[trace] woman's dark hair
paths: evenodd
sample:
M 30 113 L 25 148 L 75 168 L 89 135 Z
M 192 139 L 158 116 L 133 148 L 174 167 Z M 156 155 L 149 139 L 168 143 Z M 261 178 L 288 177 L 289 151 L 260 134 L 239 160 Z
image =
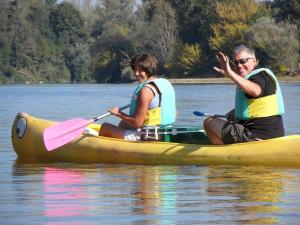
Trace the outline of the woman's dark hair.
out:
M 157 70 L 158 62 L 155 56 L 152 55 L 148 53 L 143 53 L 145 54 L 140 54 L 133 56 L 130 60 L 130 65 L 133 70 L 137 67 L 137 66 L 141 68 L 146 72 L 148 76 L 154 76 L 157 74 Z
M 133 71 L 135 68 L 136 59 L 137 59 L 139 55 L 138 54 L 130 58 L 129 62 L 132 69 Z

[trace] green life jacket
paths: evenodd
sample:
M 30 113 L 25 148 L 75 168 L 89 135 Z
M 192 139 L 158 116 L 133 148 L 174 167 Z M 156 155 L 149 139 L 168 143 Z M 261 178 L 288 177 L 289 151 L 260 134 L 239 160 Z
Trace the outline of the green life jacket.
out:
M 245 79 L 248 79 L 254 75 L 264 71 L 271 77 L 273 81 L 276 86 L 276 93 L 272 95 L 256 98 L 251 99 L 247 98 L 246 94 L 237 86 L 236 92 L 235 103 L 235 118 L 242 120 L 250 120 L 248 119 L 267 117 L 277 115 L 282 115 L 284 112 L 284 105 L 280 87 L 278 81 L 272 71 L 266 68 L 263 68 L 254 70 L 245 77 Z
M 175 92 L 173 87 L 169 81 L 163 78 L 156 78 L 156 79 L 139 84 L 133 94 L 130 105 L 129 115 L 132 116 L 135 114 L 138 98 L 141 90 L 146 84 L 150 83 L 154 83 L 158 89 L 160 94 L 160 106 L 152 109 L 148 109 L 147 113 L 146 118 L 143 125 L 146 126 L 155 126 L 159 125 L 164 126 L 172 124 L 175 122 L 176 114 L 175 96 Z

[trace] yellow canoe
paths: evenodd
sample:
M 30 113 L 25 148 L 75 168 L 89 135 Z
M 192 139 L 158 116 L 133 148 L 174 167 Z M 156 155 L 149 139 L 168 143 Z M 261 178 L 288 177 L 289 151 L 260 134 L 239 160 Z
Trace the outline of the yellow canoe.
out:
M 43 141 L 43 130 L 56 122 L 38 118 L 31 116 L 26 113 L 18 113 L 14 121 L 12 129 L 12 144 L 16 153 L 20 159 L 34 161 L 43 162 L 47 161 L 62 162 L 99 163 L 136 164 L 161 165 L 163 164 L 182 165 L 211 165 L 215 164 L 240 165 L 258 165 L 288 167 L 300 167 L 300 135 L 295 135 L 261 141 L 217 146 L 208 144 L 192 144 L 168 142 L 153 142 L 149 141 L 141 142 L 132 142 L 111 138 L 95 136 L 83 135 L 63 146 L 50 152 L 46 150 Z M 99 129 L 100 125 L 93 125 L 91 126 Z

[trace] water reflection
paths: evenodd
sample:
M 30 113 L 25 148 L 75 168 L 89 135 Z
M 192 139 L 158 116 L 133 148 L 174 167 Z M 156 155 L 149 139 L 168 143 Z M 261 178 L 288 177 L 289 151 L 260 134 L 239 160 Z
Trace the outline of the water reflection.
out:
M 216 204 L 216 210 L 222 214 L 235 215 L 236 224 L 274 224 L 280 222 L 276 215 L 277 215 L 281 209 L 279 204 L 283 193 L 284 186 L 283 179 L 287 178 L 281 170 L 265 167 L 225 167 L 222 169 L 218 168 L 217 170 L 212 167 L 210 167 L 208 171 L 207 178 L 208 186 L 207 191 L 208 195 L 213 197 L 209 204 Z
M 285 169 L 265 167 L 211 166 L 200 167 L 196 166 L 155 166 L 88 164 L 18 164 L 14 165 L 13 177 L 18 195 L 19 203 L 23 202 L 31 206 L 31 210 L 19 212 L 26 218 L 51 225 L 64 224 L 98 224 L 94 221 L 101 221 L 101 224 L 218 224 L 272 224 L 281 223 L 284 216 L 293 213 L 290 222 L 300 218 L 296 216 L 299 209 L 299 170 L 292 173 Z
M 171 170 L 162 169 L 162 167 L 146 167 L 142 167 L 140 170 L 136 171 L 135 178 L 136 176 L 136 190 L 133 194 L 135 195 L 136 202 L 133 211 L 139 214 L 166 215 L 164 216 L 176 215 L 176 202 L 177 198 L 176 185 L 177 180 L 176 171 L 176 167 L 172 167 Z M 153 220 L 151 222 L 145 224 L 153 224 Z
M 85 188 L 85 176 L 83 172 L 78 171 L 70 169 L 53 168 L 49 167 L 44 167 L 44 184 L 45 216 L 50 217 L 59 217 L 78 216 L 83 214 L 90 208 L 84 206 L 85 200 L 87 196 L 87 191 Z
M 13 176 L 16 182 L 18 189 L 20 189 L 20 194 L 23 198 L 22 204 L 27 203 L 28 211 L 25 216 L 31 221 L 38 221 L 48 225 L 83 224 L 75 219 L 86 215 L 91 209 L 87 204 L 88 191 L 86 188 L 86 174 L 80 169 L 69 168 L 63 164 L 57 166 L 49 164 L 35 163 L 17 161 L 14 166 L 13 172 Z M 27 194 L 29 189 L 34 193 Z M 23 186 L 24 182 L 28 185 Z M 32 194 L 34 197 L 34 202 L 33 199 Z
M 135 203 L 136 207 L 133 209 L 135 213 L 140 214 L 155 214 L 157 213 L 157 209 L 161 205 L 160 180 L 160 172 L 159 170 L 154 168 L 155 169 L 147 170 L 143 169 L 136 171 L 136 185 L 135 189 L 137 189 L 131 194 L 135 195 L 135 199 L 136 199 Z
M 114 190 L 118 189 L 119 197 L 122 192 L 125 201 L 133 202 L 127 209 L 126 214 L 134 219 L 136 224 L 173 224 L 172 219 L 168 219 L 168 217 L 172 217 L 177 215 L 176 207 L 177 209 L 176 202 L 177 198 L 176 187 L 177 178 L 176 171 L 176 166 L 169 167 L 159 166 L 143 166 L 139 165 L 127 166 L 121 166 L 103 165 L 101 169 L 102 180 L 107 180 L 110 176 L 110 182 L 117 182 L 119 185 Z M 111 198 L 111 202 L 116 200 Z M 134 217 L 138 215 L 138 219 Z M 114 197 L 111 194 L 110 197 Z M 124 213 L 124 208 L 122 210 Z

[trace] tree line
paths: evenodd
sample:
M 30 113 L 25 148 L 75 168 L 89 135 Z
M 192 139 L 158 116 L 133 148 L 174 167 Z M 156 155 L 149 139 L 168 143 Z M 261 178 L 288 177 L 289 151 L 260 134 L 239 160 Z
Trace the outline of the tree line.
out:
M 216 64 L 215 55 L 218 51 L 222 51 L 230 55 L 233 48 L 240 44 L 247 44 L 255 49 L 261 66 L 271 67 L 279 75 L 294 75 L 300 72 L 299 58 L 300 46 L 300 4 L 299 0 L 278 0 L 268 1 L 246 0 L 129 0 L 67 0 L 63 1 L 51 0 L 0 0 L 0 83 L 60 83 L 101 82 L 129 82 L 135 79 L 128 62 L 129 58 L 135 54 L 143 52 L 149 52 L 155 55 L 159 61 L 159 74 L 168 77 L 180 78 L 207 77 L 217 76 L 211 68 Z

